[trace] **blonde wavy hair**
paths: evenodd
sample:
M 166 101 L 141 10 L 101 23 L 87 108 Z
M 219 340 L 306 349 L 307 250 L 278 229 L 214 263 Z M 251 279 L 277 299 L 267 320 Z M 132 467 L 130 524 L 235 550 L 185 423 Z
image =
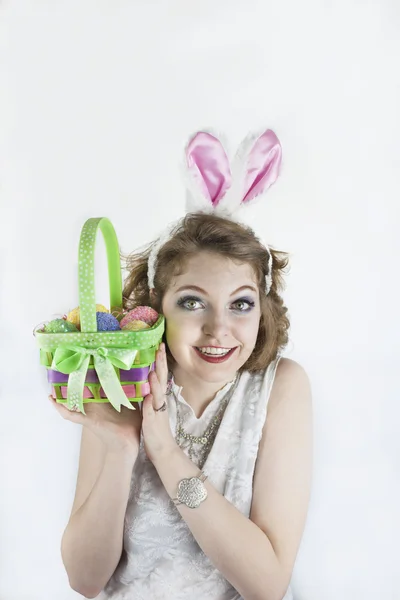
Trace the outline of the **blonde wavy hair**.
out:
M 290 322 L 280 293 L 285 287 L 283 274 L 290 260 L 287 253 L 270 248 L 273 260 L 272 277 L 272 284 L 268 297 L 265 293 L 265 277 L 268 273 L 268 252 L 250 227 L 216 215 L 201 213 L 188 213 L 175 228 L 171 238 L 165 242 L 158 252 L 154 281 L 155 293 L 154 299 L 150 294 L 147 276 L 149 255 L 155 241 L 144 247 L 144 249 L 128 255 L 121 254 L 121 259 L 128 273 L 124 282 L 123 295 L 123 308 L 130 310 L 138 306 L 146 305 L 151 306 L 160 313 L 163 299 L 172 279 L 183 272 L 188 259 L 199 252 L 206 251 L 228 258 L 237 264 L 248 263 L 253 269 L 259 290 L 261 314 L 256 344 L 251 355 L 238 371 L 246 370 L 252 372 L 266 368 L 287 345 Z M 174 364 L 174 360 L 169 350 L 164 333 L 163 338 L 167 352 L 168 365 Z

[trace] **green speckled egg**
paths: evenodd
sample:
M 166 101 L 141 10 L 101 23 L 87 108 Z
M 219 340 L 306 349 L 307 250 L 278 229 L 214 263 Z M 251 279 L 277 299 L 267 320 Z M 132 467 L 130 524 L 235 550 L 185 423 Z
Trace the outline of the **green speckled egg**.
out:
M 45 333 L 62 333 L 75 332 L 79 331 L 74 324 L 69 322 L 64 319 L 59 318 L 51 321 L 47 323 L 44 327 Z

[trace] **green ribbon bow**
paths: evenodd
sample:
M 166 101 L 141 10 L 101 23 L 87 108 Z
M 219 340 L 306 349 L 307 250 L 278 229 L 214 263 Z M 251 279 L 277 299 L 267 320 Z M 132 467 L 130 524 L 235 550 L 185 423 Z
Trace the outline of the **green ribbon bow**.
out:
M 69 375 L 67 391 L 67 408 L 71 410 L 78 410 L 86 415 L 83 404 L 83 392 L 87 371 L 91 355 L 94 359 L 94 366 L 101 385 L 109 401 L 119 413 L 123 405 L 130 409 L 135 410 L 122 388 L 116 372 L 113 366 L 126 370 L 130 370 L 138 350 L 100 347 L 96 349 L 88 349 L 77 346 L 60 346 L 55 351 L 51 368 Z

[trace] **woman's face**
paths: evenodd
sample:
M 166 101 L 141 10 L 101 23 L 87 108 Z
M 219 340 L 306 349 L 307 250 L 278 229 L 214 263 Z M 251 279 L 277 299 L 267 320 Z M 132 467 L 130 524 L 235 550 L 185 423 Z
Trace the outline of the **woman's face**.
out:
M 252 268 L 247 264 L 237 265 L 227 258 L 208 252 L 203 252 L 187 260 L 185 271 L 173 279 L 163 299 L 162 310 L 166 320 L 166 340 L 170 351 L 179 368 L 205 381 L 221 381 L 234 374 L 247 361 L 253 350 L 256 342 L 261 314 L 258 289 Z M 205 362 L 194 348 L 208 346 L 235 349 L 230 357 L 223 362 L 217 363 Z M 201 289 L 193 289 L 193 285 Z

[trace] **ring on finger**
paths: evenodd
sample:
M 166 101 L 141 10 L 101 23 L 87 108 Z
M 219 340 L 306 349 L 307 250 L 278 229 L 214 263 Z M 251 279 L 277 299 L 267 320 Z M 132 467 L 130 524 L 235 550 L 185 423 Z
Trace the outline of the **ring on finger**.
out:
M 162 412 L 166 410 L 167 410 L 167 405 L 165 400 L 160 408 L 154 409 L 155 412 Z

